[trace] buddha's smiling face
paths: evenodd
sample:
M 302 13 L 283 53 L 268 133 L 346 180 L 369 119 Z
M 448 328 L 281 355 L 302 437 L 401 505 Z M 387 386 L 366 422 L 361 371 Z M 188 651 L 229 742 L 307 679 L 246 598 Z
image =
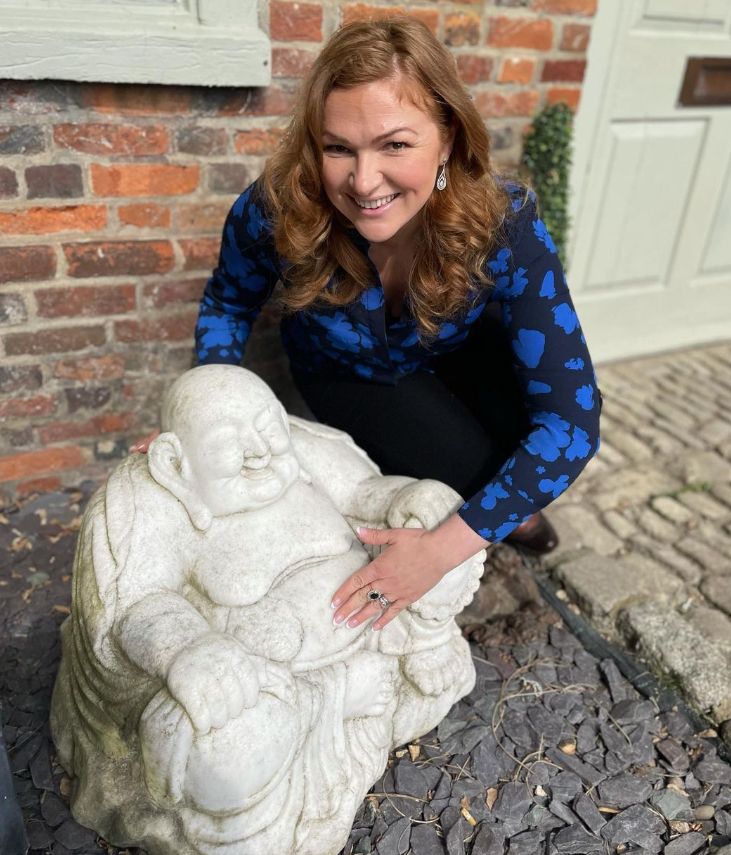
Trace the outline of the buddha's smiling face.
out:
M 299 476 L 299 464 L 293 452 L 283 409 L 273 396 L 267 401 L 257 394 L 244 400 L 229 401 L 224 418 L 205 419 L 189 427 L 180 438 L 183 446 L 181 473 L 215 517 L 262 508 L 277 500 Z

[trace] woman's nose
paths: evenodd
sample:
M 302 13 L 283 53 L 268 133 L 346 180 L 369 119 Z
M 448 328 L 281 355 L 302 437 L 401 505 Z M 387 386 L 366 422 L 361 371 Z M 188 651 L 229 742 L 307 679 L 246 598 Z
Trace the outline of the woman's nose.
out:
M 382 178 L 378 164 L 375 158 L 371 156 L 359 156 L 355 159 L 350 178 L 351 187 L 356 195 L 363 198 L 368 198 L 377 190 L 380 185 Z

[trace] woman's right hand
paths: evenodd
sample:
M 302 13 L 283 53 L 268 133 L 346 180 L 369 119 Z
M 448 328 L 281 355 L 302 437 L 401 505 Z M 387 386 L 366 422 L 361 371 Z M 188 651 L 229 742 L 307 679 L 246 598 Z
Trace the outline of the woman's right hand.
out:
M 147 453 L 149 447 L 152 441 L 158 436 L 160 432 L 159 430 L 155 430 L 141 439 L 132 444 L 129 449 L 130 453 L 140 452 L 141 453 Z

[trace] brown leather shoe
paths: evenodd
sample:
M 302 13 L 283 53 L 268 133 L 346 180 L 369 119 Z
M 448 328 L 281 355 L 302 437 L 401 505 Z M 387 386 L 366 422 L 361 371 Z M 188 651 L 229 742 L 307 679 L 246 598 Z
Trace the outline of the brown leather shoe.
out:
M 504 539 L 511 544 L 533 554 L 540 555 L 550 553 L 558 544 L 558 536 L 554 528 L 548 520 L 542 513 L 538 512 L 528 519 Z

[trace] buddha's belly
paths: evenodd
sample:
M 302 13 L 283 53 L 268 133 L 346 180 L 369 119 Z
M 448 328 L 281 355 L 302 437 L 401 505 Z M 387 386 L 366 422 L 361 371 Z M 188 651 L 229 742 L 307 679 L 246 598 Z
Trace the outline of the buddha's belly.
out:
M 348 628 L 344 623 L 336 627 L 333 622 L 333 610 L 329 607 L 335 591 L 351 574 L 368 563 L 368 556 L 359 544 L 354 544 L 350 551 L 344 554 L 319 560 L 301 568 L 287 577 L 270 592 L 271 596 L 284 601 L 295 611 L 300 623 L 302 644 L 292 663 L 293 669 L 297 671 L 318 667 L 343 659 L 353 646 L 362 647 L 364 632 L 369 629 L 370 622 L 355 628 Z

